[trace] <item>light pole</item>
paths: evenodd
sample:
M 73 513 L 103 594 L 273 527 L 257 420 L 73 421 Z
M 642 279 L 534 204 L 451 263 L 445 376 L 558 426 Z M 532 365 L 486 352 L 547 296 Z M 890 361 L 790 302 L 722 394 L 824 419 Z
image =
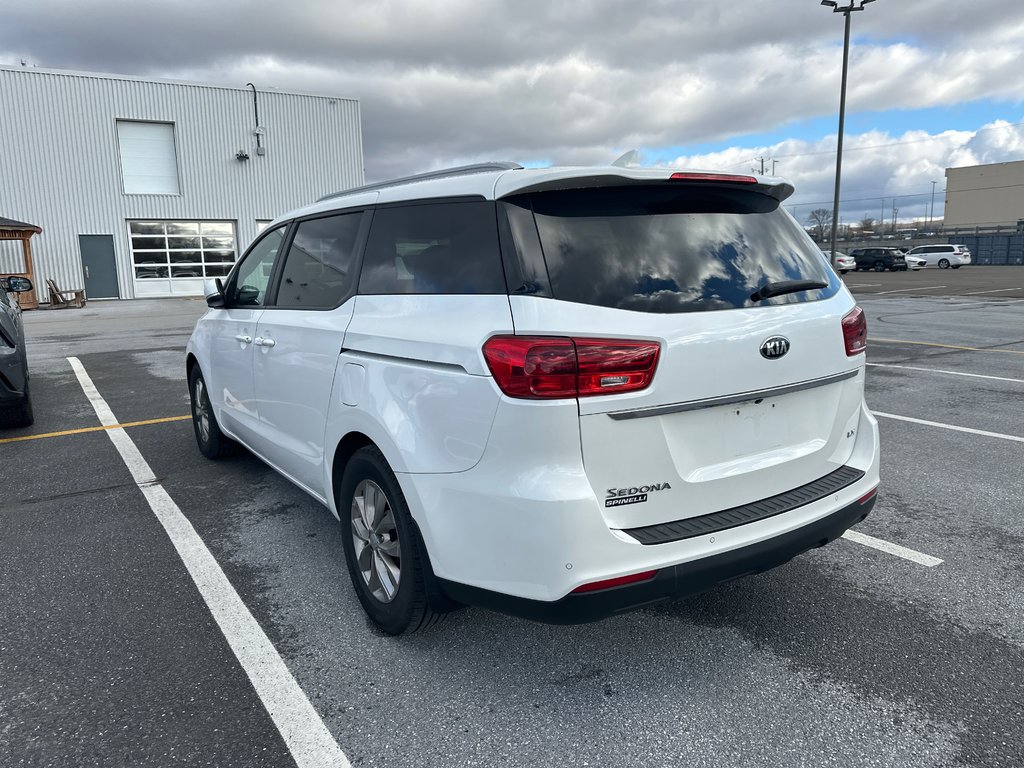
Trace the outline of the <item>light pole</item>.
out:
M 874 0 L 851 0 L 848 4 L 840 6 L 837 0 L 821 0 L 821 5 L 831 7 L 834 13 L 842 13 L 845 18 L 845 25 L 839 121 L 833 216 L 831 239 L 831 248 L 830 261 L 835 267 L 835 258 L 840 198 L 841 169 L 845 113 L 850 35 L 850 14 L 855 11 L 862 11 L 867 3 L 874 2 Z
M 935 190 L 937 182 L 933 180 L 931 181 L 932 187 L 931 200 L 931 204 L 929 220 L 929 230 L 931 230 L 933 225 L 934 211 L 934 204 Z

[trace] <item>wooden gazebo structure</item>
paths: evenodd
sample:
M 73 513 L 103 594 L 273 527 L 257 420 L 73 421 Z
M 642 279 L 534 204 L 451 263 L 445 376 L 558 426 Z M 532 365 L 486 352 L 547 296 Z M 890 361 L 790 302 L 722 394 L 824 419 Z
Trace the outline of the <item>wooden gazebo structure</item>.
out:
M 33 235 L 42 233 L 41 227 L 27 223 L 0 217 L 0 241 L 13 240 L 20 240 L 22 244 L 23 270 L 19 272 L 7 273 L 0 273 L 0 277 L 19 276 L 29 278 L 33 283 L 33 290 L 25 293 L 15 294 L 22 309 L 36 309 L 38 305 L 30 241 Z

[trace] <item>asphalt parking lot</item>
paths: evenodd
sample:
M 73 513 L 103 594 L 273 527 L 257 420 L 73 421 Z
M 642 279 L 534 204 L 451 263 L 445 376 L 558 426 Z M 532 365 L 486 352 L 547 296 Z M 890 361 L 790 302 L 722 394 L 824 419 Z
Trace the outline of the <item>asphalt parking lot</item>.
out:
M 732 582 L 699 596 L 583 626 L 551 627 L 468 608 L 413 638 L 388 638 L 370 628 L 347 580 L 338 525 L 329 512 L 246 453 L 214 464 L 194 447 L 182 353 L 202 300 L 91 303 L 84 309 L 26 313 L 37 420 L 32 428 L 0 433 L 0 586 L 0 766 L 289 766 L 636 766 L 1022 766 L 1024 753 L 1024 268 L 972 268 L 903 273 L 851 273 L 844 277 L 869 316 L 868 403 L 878 415 L 884 443 L 879 503 L 853 536 L 809 553 L 774 571 Z M 257 667 L 280 662 L 310 708 L 291 715 L 255 684 L 238 658 L 264 652 L 262 632 L 274 656 L 256 656 Z M 218 614 L 206 596 L 216 575 L 191 575 L 183 563 L 206 549 L 258 627 Z M 183 548 L 147 500 L 160 488 L 198 536 Z M 128 466 L 110 437 L 130 437 L 152 477 Z M 116 420 L 104 426 L 82 372 Z M 223 621 L 242 627 L 243 648 L 226 641 Z M 316 736 L 297 747 L 292 728 Z

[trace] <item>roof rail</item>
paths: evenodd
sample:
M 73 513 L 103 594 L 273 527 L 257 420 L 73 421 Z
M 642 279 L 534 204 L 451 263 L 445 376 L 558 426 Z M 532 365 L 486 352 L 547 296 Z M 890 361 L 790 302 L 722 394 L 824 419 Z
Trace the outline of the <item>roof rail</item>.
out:
M 508 170 L 520 170 L 524 167 L 517 163 L 504 161 L 496 161 L 438 170 L 357 187 L 330 194 L 319 198 L 319 202 L 347 195 L 392 187 L 415 182 L 481 173 Z

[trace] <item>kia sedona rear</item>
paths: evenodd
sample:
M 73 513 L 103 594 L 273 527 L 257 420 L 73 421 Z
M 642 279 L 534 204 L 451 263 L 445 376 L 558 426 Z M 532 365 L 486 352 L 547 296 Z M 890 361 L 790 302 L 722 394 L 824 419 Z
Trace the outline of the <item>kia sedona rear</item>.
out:
M 285 323 L 274 297 L 301 295 L 303 282 L 285 277 L 298 239 L 304 260 L 325 246 L 301 239 L 311 220 L 326 233 L 328 215 L 354 216 L 333 307 L 320 312 L 288 343 L 316 347 L 302 385 L 254 396 L 251 409 L 215 399 L 224 388 L 202 380 L 196 430 L 200 446 L 212 427 L 249 448 L 324 503 L 340 518 L 353 588 L 373 622 L 392 635 L 423 628 L 458 604 L 472 604 L 551 623 L 582 622 L 697 592 L 737 577 L 766 570 L 840 536 L 871 512 L 879 479 L 878 429 L 864 401 L 865 316 L 798 223 L 780 205 L 793 188 L 781 181 L 723 174 L 613 168 L 527 170 L 504 164 L 440 172 L 340 194 L 283 218 L 266 285 L 252 287 L 267 303 L 254 328 L 225 328 L 230 340 L 257 336 L 265 321 Z M 231 306 L 231 277 L 190 341 L 190 379 L 219 375 L 204 321 Z M 255 377 L 280 351 L 282 337 L 260 335 Z M 286 412 L 280 398 L 302 400 L 293 412 L 309 422 L 262 423 Z M 280 357 L 299 376 L 301 359 Z

